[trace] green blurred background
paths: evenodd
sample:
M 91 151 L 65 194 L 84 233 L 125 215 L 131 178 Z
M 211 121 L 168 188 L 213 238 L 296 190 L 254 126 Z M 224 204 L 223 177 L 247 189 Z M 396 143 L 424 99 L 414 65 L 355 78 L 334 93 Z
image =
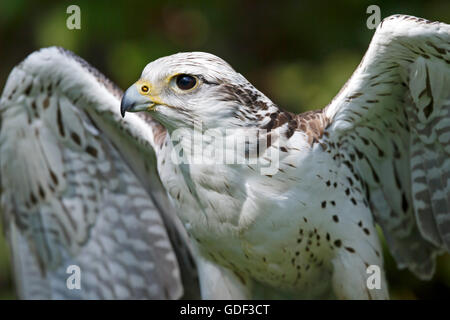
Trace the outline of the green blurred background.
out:
M 359 63 L 374 32 L 366 27 L 366 8 L 374 3 L 380 7 L 382 18 L 397 13 L 408 14 L 450 23 L 450 1 L 375 1 L 349 0 L 336 2 L 312 1 L 295 1 L 291 2 L 246 0 L 210 1 L 46 1 L 0 0 L 0 88 L 2 88 L 11 69 L 33 51 L 42 47 L 57 45 L 74 51 L 114 81 L 122 88 L 126 88 L 138 78 L 144 66 L 156 58 L 182 51 L 206 51 L 222 57 L 280 106 L 291 111 L 300 112 L 325 106 L 339 90 Z M 386 267 L 392 298 L 413 299 L 450 298 L 450 255 L 439 257 L 436 274 L 432 281 L 424 282 L 417 279 L 407 271 L 399 271 L 386 249 Z M 0 232 L 0 299 L 10 299 L 15 297 L 6 243 Z M 81 9 L 81 30 L 70 30 L 66 29 L 67 7 L 71 4 L 77 4 Z

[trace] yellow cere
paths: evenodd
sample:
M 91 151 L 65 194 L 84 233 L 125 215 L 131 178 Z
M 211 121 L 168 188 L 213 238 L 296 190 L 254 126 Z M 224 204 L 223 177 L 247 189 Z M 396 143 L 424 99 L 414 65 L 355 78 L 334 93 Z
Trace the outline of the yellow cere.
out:
M 153 103 L 159 105 L 164 105 L 164 104 L 157 93 L 154 86 L 146 80 L 140 79 L 135 84 L 137 87 L 140 94 L 148 96 Z M 154 110 L 153 106 L 149 106 L 149 110 Z
M 137 86 L 139 93 L 143 94 L 144 95 L 151 95 L 151 93 L 155 91 L 155 89 L 148 81 L 140 79 L 134 84 Z M 147 88 L 147 91 L 144 91 L 143 88 Z

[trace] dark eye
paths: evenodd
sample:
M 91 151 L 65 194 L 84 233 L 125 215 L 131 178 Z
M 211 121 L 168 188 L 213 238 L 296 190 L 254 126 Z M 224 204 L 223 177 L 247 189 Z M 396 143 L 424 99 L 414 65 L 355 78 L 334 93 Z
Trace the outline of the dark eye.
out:
M 179 88 L 183 90 L 188 90 L 192 88 L 196 85 L 197 81 L 195 77 L 185 74 L 180 74 L 182 75 L 178 75 L 176 79 L 176 83 L 178 87 Z

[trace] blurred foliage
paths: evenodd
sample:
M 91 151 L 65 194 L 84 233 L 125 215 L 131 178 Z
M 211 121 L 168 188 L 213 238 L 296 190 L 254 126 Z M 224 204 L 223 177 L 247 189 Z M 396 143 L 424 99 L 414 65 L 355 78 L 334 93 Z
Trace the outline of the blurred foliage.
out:
M 402 1 L 347 0 L 338 2 L 310 1 L 281 2 L 248 0 L 208 1 L 161 1 L 157 0 L 112 2 L 108 1 L 51 1 L 1 0 L 0 5 L 0 85 L 2 89 L 11 69 L 33 51 L 46 46 L 58 45 L 74 51 L 117 83 L 120 87 L 125 88 L 135 81 L 146 64 L 159 57 L 182 51 L 206 51 L 222 57 L 280 106 L 291 111 L 299 112 L 325 106 L 339 90 L 357 66 L 369 44 L 373 31 L 366 28 L 366 7 L 374 3 L 380 6 L 382 18 L 397 13 L 416 15 L 432 20 L 450 22 L 450 1 L 420 1 L 416 0 Z M 385 249 L 387 271 L 392 297 L 404 299 L 429 298 L 448 298 L 450 290 L 450 258 L 448 254 L 440 258 L 435 276 L 432 281 L 425 282 L 417 279 L 407 271 L 399 271 Z M 0 235 L 0 299 L 14 297 L 12 286 L 11 272 L 4 240 Z M 72 3 L 81 7 L 81 30 L 70 30 L 66 28 L 67 8 Z

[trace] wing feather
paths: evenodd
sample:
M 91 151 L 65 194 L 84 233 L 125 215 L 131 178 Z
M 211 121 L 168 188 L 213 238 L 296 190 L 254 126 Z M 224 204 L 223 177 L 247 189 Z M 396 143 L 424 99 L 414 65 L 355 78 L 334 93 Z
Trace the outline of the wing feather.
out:
M 19 294 L 24 298 L 103 298 L 181 298 L 184 291 L 191 298 L 198 297 L 195 268 L 183 229 L 179 226 L 157 175 L 153 136 L 155 131 L 162 129 L 153 122 L 133 115 L 122 121 L 119 114 L 121 91 L 82 59 L 61 48 L 47 48 L 32 54 L 11 72 L 0 101 L 1 122 L 0 135 L 0 148 L 1 206 L 8 222 L 6 229 L 11 246 Z M 66 268 L 73 263 L 81 268 L 81 290 L 69 290 L 66 285 Z
M 420 277 L 427 278 L 432 276 L 434 269 L 434 258 L 437 253 L 450 250 L 450 65 L 450 25 L 408 16 L 397 15 L 387 18 L 379 25 L 367 52 L 360 65 L 345 86 L 325 110 L 326 115 L 332 120 L 330 127 L 331 137 L 341 146 L 341 159 L 356 159 L 356 175 L 360 177 L 375 217 L 382 228 L 392 253 L 400 267 L 408 267 Z

